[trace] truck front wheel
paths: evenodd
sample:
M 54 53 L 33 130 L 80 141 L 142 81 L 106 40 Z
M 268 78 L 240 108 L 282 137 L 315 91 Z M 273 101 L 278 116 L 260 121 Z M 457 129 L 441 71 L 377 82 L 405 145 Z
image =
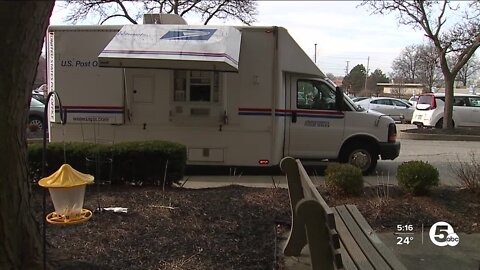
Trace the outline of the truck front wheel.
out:
M 361 169 L 363 174 L 366 175 L 372 172 L 375 168 L 377 164 L 378 159 L 378 155 L 374 149 L 366 143 L 361 144 L 357 143 L 351 144 L 346 147 L 340 157 L 340 161 L 344 163 L 348 163 L 358 167 Z

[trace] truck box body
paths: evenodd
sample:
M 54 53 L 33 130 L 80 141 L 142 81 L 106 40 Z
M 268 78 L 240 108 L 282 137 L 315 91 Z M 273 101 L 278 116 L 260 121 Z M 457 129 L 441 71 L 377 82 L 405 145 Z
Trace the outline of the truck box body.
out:
M 158 139 L 181 143 L 187 146 L 188 164 L 242 166 L 277 165 L 285 155 L 309 160 L 338 159 L 348 145 L 368 142 L 376 161 L 376 156 L 393 160 L 398 155 L 399 143 L 391 140 L 393 120 L 374 112 L 360 111 L 345 97 L 344 109 L 333 107 L 335 88 L 292 38 L 283 27 L 249 27 L 166 25 L 131 25 L 123 27 L 119 26 L 49 26 L 47 37 L 48 87 L 58 93 L 68 114 L 67 125 L 60 125 L 58 116 L 51 115 L 50 141 L 120 142 Z M 331 92 L 329 108 L 313 108 L 312 95 L 322 91 Z

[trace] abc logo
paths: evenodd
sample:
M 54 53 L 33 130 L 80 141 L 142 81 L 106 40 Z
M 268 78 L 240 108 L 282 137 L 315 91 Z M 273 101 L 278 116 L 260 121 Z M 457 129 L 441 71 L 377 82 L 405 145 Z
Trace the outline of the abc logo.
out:
M 450 224 L 446 222 L 441 221 L 436 223 L 430 228 L 429 235 L 432 242 L 434 244 L 438 246 L 455 246 L 459 243 L 460 239 L 456 233 L 455 234 L 453 228 Z

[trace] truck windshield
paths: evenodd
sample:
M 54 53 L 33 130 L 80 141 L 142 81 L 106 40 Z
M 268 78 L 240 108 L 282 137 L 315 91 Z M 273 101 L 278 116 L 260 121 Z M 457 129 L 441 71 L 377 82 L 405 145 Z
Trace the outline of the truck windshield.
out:
M 349 96 L 344 93 L 344 97 L 345 101 L 351 105 L 351 107 L 353 107 L 355 111 L 364 111 L 366 110 L 351 100 Z

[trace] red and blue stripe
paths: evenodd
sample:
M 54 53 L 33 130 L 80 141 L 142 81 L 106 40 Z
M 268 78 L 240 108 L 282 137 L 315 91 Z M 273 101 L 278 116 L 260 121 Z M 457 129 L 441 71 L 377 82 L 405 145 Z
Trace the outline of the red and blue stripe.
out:
M 195 56 L 200 57 L 221 58 L 225 58 L 229 60 L 236 65 L 238 65 L 238 61 L 231 56 L 225 53 L 198 52 L 178 51 L 172 51 L 144 50 L 105 50 L 101 53 L 112 54 L 123 54 L 127 55 L 131 54 L 150 55 L 156 55 L 179 56 Z
M 100 114 L 98 113 L 107 114 L 123 114 L 125 110 L 123 106 L 63 106 L 63 107 L 67 112 L 68 113 L 83 113 Z M 59 108 L 60 107 L 56 106 L 56 112 L 59 112 Z
M 275 116 L 284 117 L 291 117 L 293 113 L 297 113 L 297 117 L 314 118 L 327 118 L 340 119 L 345 117 L 343 112 L 323 110 L 297 110 L 277 109 L 273 110 L 268 108 L 238 108 L 238 115 L 251 116 L 269 116 L 274 112 Z

